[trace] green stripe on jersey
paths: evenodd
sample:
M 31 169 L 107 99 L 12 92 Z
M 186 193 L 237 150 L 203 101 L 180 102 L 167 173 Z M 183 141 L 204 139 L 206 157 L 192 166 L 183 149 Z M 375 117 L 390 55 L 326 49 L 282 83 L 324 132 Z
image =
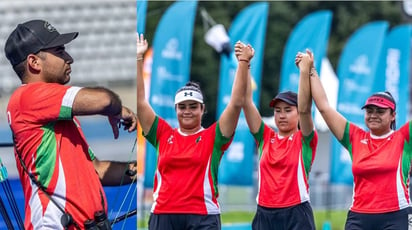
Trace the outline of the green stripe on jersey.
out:
M 38 180 L 43 186 L 48 187 L 55 169 L 56 155 L 57 145 L 54 128 L 55 123 L 53 122 L 42 127 L 43 133 L 42 140 L 37 150 L 36 154 L 35 163 L 36 173 L 38 176 Z
M 404 144 L 404 146 L 402 154 L 402 159 L 401 163 L 402 171 L 403 182 L 405 186 L 408 184 L 409 173 L 411 164 L 412 156 L 412 122 L 409 122 L 409 141 L 408 143 L 405 139 Z
M 352 144 L 350 143 L 349 136 L 350 128 L 350 124 L 347 120 L 344 133 L 342 140 L 339 140 L 340 143 L 345 147 L 346 147 L 349 153 L 351 159 L 353 162 Z
M 311 163 L 313 158 L 313 154 L 314 150 L 312 149 L 310 144 L 311 144 L 312 139 L 314 138 L 315 132 L 313 129 L 311 133 L 309 136 L 303 136 L 302 147 L 302 157 L 305 170 L 306 178 L 308 179 L 309 172 L 311 168 Z
M 59 117 L 58 115 L 58 120 L 64 120 L 71 119 L 72 115 L 72 109 L 71 107 L 63 106 L 60 108 Z
M 216 191 L 215 196 L 215 198 L 219 195 L 217 183 L 218 185 L 218 170 L 221 158 L 223 154 L 221 150 L 222 146 L 229 142 L 231 139 L 231 137 L 225 137 L 221 132 L 219 123 L 218 121 L 216 125 L 215 136 L 216 134 L 214 143 L 212 156 L 210 166 L 214 189 Z
M 93 151 L 90 147 L 90 145 L 88 149 L 88 153 L 89 155 L 91 160 L 93 161 L 95 158 L 94 152 Z
M 263 140 L 264 127 L 264 123 L 262 119 L 260 127 L 257 133 L 255 134 L 252 133 L 252 134 L 257 142 L 259 143 L 258 150 L 258 158 L 259 162 L 261 158 L 262 157 L 264 141 Z

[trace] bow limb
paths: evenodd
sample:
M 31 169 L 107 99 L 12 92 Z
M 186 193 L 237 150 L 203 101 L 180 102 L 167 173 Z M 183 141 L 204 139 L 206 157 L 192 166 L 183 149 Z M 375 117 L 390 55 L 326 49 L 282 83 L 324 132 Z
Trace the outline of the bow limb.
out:
M 131 190 L 133 189 L 132 197 L 136 195 L 137 189 L 136 183 L 135 182 L 136 178 L 134 178 L 132 182 L 129 184 L 128 189 L 123 199 L 119 208 L 116 212 L 116 216 L 115 217 L 111 222 L 112 228 L 114 224 L 123 220 L 125 220 L 129 217 L 135 215 L 132 213 L 137 211 L 130 211 L 131 207 L 132 201 L 130 203 L 126 212 L 126 214 L 119 216 L 124 205 L 127 199 Z M 125 176 L 132 176 L 131 173 L 137 173 L 135 172 L 131 172 L 128 167 L 127 165 L 124 171 L 124 173 L 120 182 L 119 187 L 123 185 Z M 136 152 L 136 149 L 137 139 L 135 139 L 134 144 L 130 153 L 129 154 L 129 158 L 128 162 L 132 162 L 133 156 Z M 113 204 L 116 204 L 120 194 L 120 188 L 119 188 L 116 193 Z M 114 212 L 113 207 L 110 211 L 110 215 L 109 216 Z M 122 229 L 124 228 L 124 226 L 125 222 L 124 221 Z M 134 190 L 132 186 L 135 186 Z

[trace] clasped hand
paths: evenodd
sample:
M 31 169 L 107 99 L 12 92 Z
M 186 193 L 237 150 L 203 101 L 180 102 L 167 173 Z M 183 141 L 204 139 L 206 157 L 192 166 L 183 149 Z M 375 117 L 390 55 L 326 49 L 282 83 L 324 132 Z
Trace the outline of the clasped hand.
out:
M 137 118 L 136 114 L 132 112 L 129 108 L 123 106 L 122 109 L 121 114 L 120 114 L 116 116 L 109 116 L 108 119 L 113 131 L 114 137 L 116 139 L 118 138 L 119 134 L 119 129 L 123 124 L 124 130 L 128 130 L 128 132 L 132 132 L 136 130 L 137 126 Z

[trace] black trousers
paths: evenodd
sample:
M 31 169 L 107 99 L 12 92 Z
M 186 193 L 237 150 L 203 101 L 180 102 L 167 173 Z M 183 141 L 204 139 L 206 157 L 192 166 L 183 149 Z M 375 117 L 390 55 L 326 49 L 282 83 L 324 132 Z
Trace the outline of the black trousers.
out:
M 305 202 L 291 207 L 281 208 L 269 208 L 263 207 L 258 205 L 257 209 L 256 214 L 253 220 L 252 227 L 253 230 L 315 230 L 314 218 L 312 209 L 309 202 Z
M 149 230 L 221 230 L 221 225 L 220 214 L 212 215 L 207 215 L 185 214 L 155 214 L 151 213 L 149 220 Z
M 405 230 L 412 229 L 412 208 L 408 208 L 393 212 L 378 214 L 370 214 L 360 213 L 349 211 L 347 217 L 345 226 L 345 230 Z M 410 223 L 408 218 L 411 218 Z

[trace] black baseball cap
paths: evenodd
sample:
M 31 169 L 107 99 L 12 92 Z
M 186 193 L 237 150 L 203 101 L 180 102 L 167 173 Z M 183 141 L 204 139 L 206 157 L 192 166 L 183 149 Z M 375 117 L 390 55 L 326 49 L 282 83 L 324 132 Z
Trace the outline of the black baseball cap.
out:
M 291 91 L 286 91 L 278 94 L 272 99 L 270 103 L 270 107 L 275 107 L 275 104 L 280 100 L 285 102 L 293 106 L 297 106 L 297 94 Z
M 20 63 L 26 59 L 29 54 L 34 54 L 44 49 L 61 46 L 70 42 L 78 36 L 78 32 L 67 33 L 65 34 L 60 34 L 49 22 L 42 20 L 31 20 L 18 25 L 12 32 L 9 36 L 6 42 L 5 47 L 5 53 L 12 66 L 14 66 Z

